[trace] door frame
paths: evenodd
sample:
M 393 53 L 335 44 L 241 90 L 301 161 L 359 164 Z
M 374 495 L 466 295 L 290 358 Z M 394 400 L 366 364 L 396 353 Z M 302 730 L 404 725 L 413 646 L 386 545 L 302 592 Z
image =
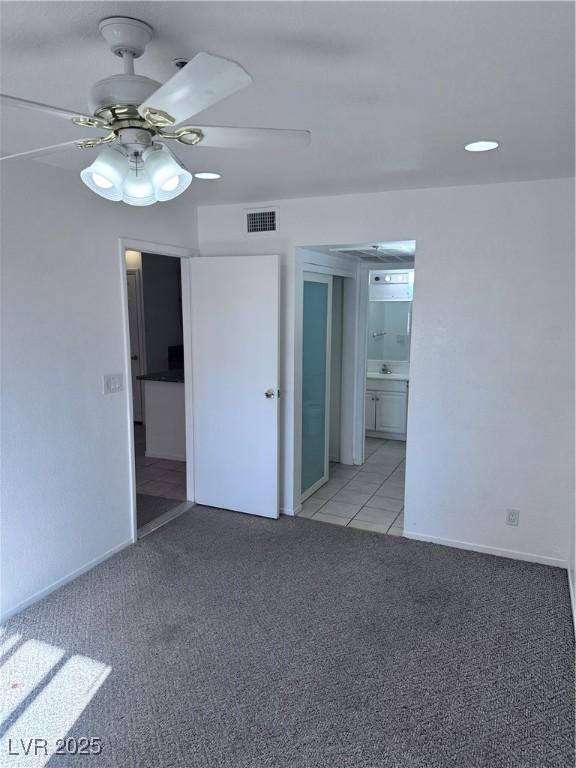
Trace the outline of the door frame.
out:
M 140 368 L 140 375 L 145 375 L 147 371 L 146 339 L 145 330 L 145 322 L 143 306 L 143 294 L 142 267 L 140 262 L 140 268 L 132 267 L 126 269 L 126 275 L 134 274 L 136 281 L 136 302 L 137 304 L 136 311 L 138 319 L 138 340 Z M 145 408 L 144 387 L 140 383 L 141 395 L 142 419 L 141 423 L 145 424 L 144 414 Z
M 369 273 L 376 269 L 385 269 L 385 266 L 364 262 L 358 264 L 358 273 L 359 277 L 358 284 L 359 292 L 358 315 L 358 338 L 356 368 L 358 376 L 362 378 L 364 391 L 367 389 L 368 333 L 369 287 Z M 414 291 L 410 307 L 410 344 L 409 365 L 411 378 L 414 365 L 413 344 L 412 344 L 414 336 L 413 332 L 415 299 L 418 294 Z M 407 438 L 409 430 L 411 387 L 409 383 L 408 389 L 406 423 L 405 440 L 408 446 Z M 357 404 L 358 410 L 358 417 L 365 423 L 365 400 L 363 396 Z M 416 261 L 408 269 L 413 269 L 416 285 Z M 408 466 L 408 452 L 405 464 Z M 391 269 L 399 269 L 397 266 Z
M 303 282 L 316 282 L 328 285 L 327 303 L 326 332 L 325 385 L 325 407 L 324 430 L 324 471 L 322 477 L 305 491 L 301 490 L 300 501 L 304 501 L 329 480 L 329 446 L 330 424 L 331 380 L 331 357 L 332 335 L 332 309 L 333 287 L 333 275 L 324 273 L 303 271 Z
M 131 522 L 131 543 L 137 542 L 136 474 L 135 473 L 135 451 L 133 425 L 133 405 L 127 285 L 126 274 L 127 273 L 125 251 L 130 250 L 153 253 L 165 256 L 180 258 L 181 264 L 183 335 L 184 355 L 186 442 L 186 475 L 187 501 L 194 502 L 194 478 L 193 465 L 194 433 L 191 359 L 192 349 L 191 306 L 191 280 L 190 259 L 199 255 L 198 250 L 169 244 L 142 240 L 129 237 L 120 237 L 118 241 L 118 262 L 121 290 L 121 299 L 123 323 L 123 373 L 126 384 L 124 392 L 125 413 L 128 436 L 130 476 L 130 488 L 131 506 L 129 511 Z
M 351 260 L 333 253 L 314 250 L 325 245 L 317 244 L 313 246 L 296 246 L 295 253 L 294 325 L 294 447 L 293 482 L 294 515 L 298 514 L 302 507 L 301 480 L 302 445 L 302 358 L 303 308 L 303 272 L 315 272 L 348 278 L 343 281 L 343 336 L 342 363 L 343 373 L 341 399 L 342 404 L 341 423 L 341 464 L 362 465 L 365 459 L 365 410 L 366 374 L 368 354 L 368 337 L 369 272 L 375 268 L 375 263 Z M 407 423 L 410 417 L 410 396 L 408 402 Z M 411 347 L 411 366 L 414 361 Z M 411 304 L 414 312 L 414 297 Z

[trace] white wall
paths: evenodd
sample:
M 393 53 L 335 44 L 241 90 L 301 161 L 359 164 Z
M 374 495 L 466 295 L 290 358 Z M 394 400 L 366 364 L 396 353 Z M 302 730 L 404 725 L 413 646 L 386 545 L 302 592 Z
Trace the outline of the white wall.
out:
M 30 160 L 3 164 L 1 251 L 2 255 L 2 484 L 1 493 L 2 613 L 5 617 L 71 575 L 130 542 L 132 533 L 128 401 L 127 392 L 103 397 L 101 375 L 124 370 L 126 359 L 123 295 L 125 272 L 119 249 L 119 236 L 190 247 L 196 247 L 194 210 L 184 198 L 149 208 L 134 208 L 102 200 L 84 187 L 75 175 Z
M 405 527 L 409 535 L 559 564 L 567 563 L 570 519 L 573 510 L 574 272 L 573 181 L 564 179 L 517 183 L 273 201 L 280 208 L 281 231 L 272 237 L 246 237 L 242 232 L 242 205 L 201 207 L 198 214 L 200 252 L 204 255 L 279 252 L 282 256 L 284 322 L 282 344 L 283 511 L 291 513 L 299 506 L 293 485 L 294 425 L 294 265 L 295 247 L 407 239 L 418 240 L 412 341 Z M 504 525 L 506 507 L 521 509 L 521 525 L 515 529 Z M 545 360 L 538 352 L 547 349 Z

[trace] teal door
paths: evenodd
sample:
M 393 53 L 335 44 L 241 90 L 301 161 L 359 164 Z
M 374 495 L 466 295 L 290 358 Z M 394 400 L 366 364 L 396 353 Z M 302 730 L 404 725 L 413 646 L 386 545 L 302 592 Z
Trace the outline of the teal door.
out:
M 329 369 L 328 348 L 330 322 L 331 276 L 305 276 L 303 290 L 303 358 L 302 381 L 302 476 L 301 490 L 304 494 L 328 479 L 327 443 L 328 381 Z

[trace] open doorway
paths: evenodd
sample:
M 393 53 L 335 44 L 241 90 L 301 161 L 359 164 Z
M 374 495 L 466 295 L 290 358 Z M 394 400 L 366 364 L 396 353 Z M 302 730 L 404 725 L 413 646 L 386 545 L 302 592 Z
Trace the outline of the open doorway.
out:
M 415 249 L 415 241 L 398 241 L 355 246 L 314 247 L 316 252 L 343 255 L 356 263 L 359 297 L 356 319 L 346 318 L 342 308 L 342 296 L 346 281 L 330 276 L 329 308 L 325 312 L 318 304 L 313 313 L 307 305 L 307 281 L 312 278 L 304 272 L 302 344 L 302 510 L 300 514 L 323 522 L 402 536 L 403 529 L 405 467 Z M 307 493 L 305 480 L 310 474 L 310 467 L 318 458 L 320 425 L 324 425 L 329 459 L 325 473 Z M 342 356 L 343 340 L 355 332 L 357 352 L 355 362 L 358 386 L 354 389 L 345 386 L 346 366 L 351 363 Z M 356 460 L 350 461 L 349 455 L 340 456 L 337 448 L 348 440 L 347 432 L 360 434 L 363 444 Z M 320 394 L 323 372 L 326 397 L 324 412 L 309 394 L 312 384 Z M 363 421 L 341 422 L 344 411 L 363 415 Z M 327 343 L 324 364 L 319 338 Z
M 183 336 L 181 259 L 176 257 L 126 250 L 126 270 L 132 383 L 135 460 L 137 529 L 139 538 L 150 532 L 188 508 L 186 482 L 186 424 L 184 378 L 184 349 Z

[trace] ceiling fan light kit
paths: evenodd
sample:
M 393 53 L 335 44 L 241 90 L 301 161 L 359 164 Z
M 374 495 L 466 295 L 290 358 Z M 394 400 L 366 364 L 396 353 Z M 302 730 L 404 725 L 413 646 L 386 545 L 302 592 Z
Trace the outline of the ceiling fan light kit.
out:
M 161 202 L 172 199 L 186 190 L 192 181 L 192 174 L 177 162 L 166 146 L 160 146 L 147 151 L 145 158 L 145 165 L 153 184 L 157 200 Z
M 127 158 L 119 148 L 104 148 L 90 166 L 81 171 L 80 175 L 83 182 L 95 193 L 108 200 L 121 201 L 123 195 L 122 186 L 128 171 Z
M 81 180 L 95 193 L 108 200 L 121 201 L 134 206 L 144 206 L 173 199 L 186 190 L 192 181 L 192 174 L 174 159 L 167 147 L 159 144 L 153 144 L 141 154 L 136 153 L 128 154 L 119 147 L 107 148 L 103 150 L 92 164 L 81 172 Z
M 105 131 L 105 135 L 2 156 L 2 161 L 22 156 L 37 156 L 47 152 L 71 148 L 89 149 L 102 145 L 103 149 L 93 163 L 79 173 L 82 180 L 93 192 L 106 199 L 141 206 L 172 199 L 186 190 L 194 177 L 165 145 L 164 141 L 173 140 L 184 146 L 256 148 L 261 147 L 277 148 L 306 146 L 310 139 L 309 131 L 293 130 L 180 125 L 186 120 L 250 84 L 252 77 L 236 62 L 204 52 L 199 53 L 186 63 L 184 59 L 178 60 L 178 71 L 164 84 L 134 73 L 134 60 L 142 56 L 153 35 L 152 27 L 142 21 L 125 17 L 109 17 L 100 22 L 99 29 L 114 55 L 122 59 L 125 72 L 100 80 L 92 86 L 89 98 L 90 115 L 84 115 L 48 105 L 0 93 L 2 103 L 67 119 L 77 126 Z

